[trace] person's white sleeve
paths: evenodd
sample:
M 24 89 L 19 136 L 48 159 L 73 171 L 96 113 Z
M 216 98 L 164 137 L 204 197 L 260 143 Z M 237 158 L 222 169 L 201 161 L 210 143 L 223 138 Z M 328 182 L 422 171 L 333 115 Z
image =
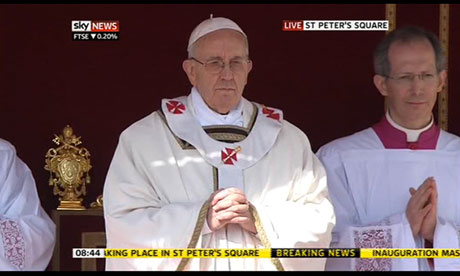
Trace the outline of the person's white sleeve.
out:
M 288 199 L 283 201 L 263 202 L 258 204 L 254 204 L 258 212 L 266 234 L 271 243 L 272 248 L 325 248 L 329 247 L 332 229 L 335 223 L 335 217 L 332 204 L 329 199 L 325 171 L 321 163 L 308 147 L 304 149 L 303 160 L 303 168 L 300 168 L 297 178 L 293 181 L 290 195 Z M 286 270 L 324 270 L 325 263 L 325 259 L 319 258 L 304 259 L 302 258 L 281 258 L 280 261 Z M 262 233 L 258 233 L 259 238 Z
M 1 173 L 0 178 L 0 270 L 45 270 L 49 263 L 53 252 L 55 240 L 55 225 L 49 217 L 41 207 L 34 180 L 31 172 L 24 162 L 17 157 L 14 148 L 6 150 L 0 150 L 0 169 Z
M 415 240 L 405 213 L 398 213 L 379 221 L 366 225 L 362 225 L 358 215 L 357 208 L 347 180 L 345 170 L 340 159 L 339 155 L 329 151 L 326 153 L 320 149 L 318 156 L 323 163 L 326 169 L 328 178 L 328 187 L 336 215 L 337 219 L 337 223 L 332 232 L 332 237 L 331 248 L 415 248 L 423 246 L 421 241 Z M 378 259 L 338 258 L 328 258 L 326 266 L 326 270 L 419 270 L 418 259 Z
M 450 221 L 448 221 L 438 216 L 438 219 L 435 231 L 433 242 L 433 248 L 444 248 L 459 249 L 460 239 L 460 231 L 459 226 Z M 456 271 L 460 270 L 460 258 L 434 258 L 434 270 L 452 270 Z
M 155 190 L 159 188 L 155 183 L 155 179 L 150 178 L 143 172 L 148 162 L 144 160 L 138 160 L 139 156 L 132 153 L 132 145 L 126 141 L 126 137 L 122 134 L 109 169 L 104 188 L 104 210 L 107 240 L 107 248 L 186 248 L 190 240 L 199 216 L 200 210 L 206 201 L 206 199 L 195 202 L 173 203 L 169 202 L 167 198 L 161 198 Z M 137 259 L 107 259 L 106 270 L 175 270 L 181 260 L 177 258 L 139 258 Z

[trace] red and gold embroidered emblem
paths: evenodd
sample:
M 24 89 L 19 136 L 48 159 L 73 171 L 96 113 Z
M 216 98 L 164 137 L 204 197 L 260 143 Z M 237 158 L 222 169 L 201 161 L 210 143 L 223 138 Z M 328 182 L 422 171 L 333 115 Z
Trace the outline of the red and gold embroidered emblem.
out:
M 178 101 L 172 100 L 171 100 L 166 103 L 166 104 L 168 111 L 174 114 L 182 114 L 185 110 L 186 108 L 184 104 Z
M 275 111 L 276 110 L 265 107 L 263 107 L 262 109 L 262 113 L 266 115 L 266 117 L 277 120 L 278 122 L 280 119 L 280 114 L 275 112 Z
M 234 165 L 234 162 L 237 162 L 237 153 L 241 151 L 241 147 L 239 146 L 234 149 L 229 148 L 225 148 L 225 149 L 221 151 L 221 158 L 223 163 L 229 165 Z

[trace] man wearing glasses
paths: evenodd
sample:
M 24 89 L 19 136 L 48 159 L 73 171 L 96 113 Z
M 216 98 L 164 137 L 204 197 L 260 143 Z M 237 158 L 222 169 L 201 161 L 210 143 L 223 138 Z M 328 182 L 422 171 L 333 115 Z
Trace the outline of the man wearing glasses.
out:
M 434 123 L 432 111 L 438 94 L 446 83 L 445 59 L 439 41 L 435 35 L 417 27 L 406 27 L 394 31 L 387 35 L 374 51 L 374 84 L 382 95 L 386 97 L 387 111 L 382 120 L 370 128 L 327 144 L 319 150 L 318 155 L 327 170 L 329 191 L 337 216 L 337 223 L 333 231 L 331 247 L 376 248 L 459 248 L 460 200 L 460 138 L 442 130 Z M 460 259 L 406 259 L 329 259 L 326 266 L 327 270 L 439 270 L 460 269 Z
M 307 138 L 303 132 L 285 120 L 280 110 L 251 102 L 241 96 L 253 65 L 249 57 L 248 41 L 246 35 L 236 23 L 226 18 L 214 18 L 210 17 L 196 27 L 189 38 L 188 57 L 182 64 L 192 86 L 190 95 L 171 99 L 162 99 L 162 109 L 135 123 L 122 133 L 106 179 L 104 190 L 104 206 L 108 248 L 191 248 L 228 249 L 328 247 L 335 218 L 327 193 L 325 170 L 312 152 Z M 141 258 L 137 259 L 107 259 L 107 270 L 324 270 L 325 259 L 215 258 Z

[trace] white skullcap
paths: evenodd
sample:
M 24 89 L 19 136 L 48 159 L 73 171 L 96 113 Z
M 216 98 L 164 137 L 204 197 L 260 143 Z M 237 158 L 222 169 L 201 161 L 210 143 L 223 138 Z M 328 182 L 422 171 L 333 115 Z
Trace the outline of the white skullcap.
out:
M 187 50 L 189 52 L 192 45 L 199 39 L 207 34 L 218 30 L 225 29 L 229 29 L 237 31 L 241 33 L 245 37 L 247 37 L 241 28 L 233 21 L 229 19 L 223 17 L 219 17 L 213 18 L 213 15 L 211 14 L 209 19 L 207 19 L 200 23 L 192 32 L 190 36 L 188 45 Z

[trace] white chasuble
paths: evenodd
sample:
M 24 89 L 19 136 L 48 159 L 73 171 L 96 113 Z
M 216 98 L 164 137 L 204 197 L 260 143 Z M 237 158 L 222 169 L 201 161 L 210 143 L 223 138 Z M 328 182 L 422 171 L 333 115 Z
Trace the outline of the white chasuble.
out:
M 104 207 L 108 248 L 245 248 L 328 247 L 330 240 L 330 232 L 335 221 L 332 206 L 328 198 L 324 168 L 312 152 L 307 138 L 303 132 L 283 119 L 281 111 L 251 103 L 243 98 L 243 111 L 252 115 L 252 119 L 247 128 L 230 126 L 201 126 L 191 110 L 191 96 L 162 101 L 162 111 L 156 112 L 135 123 L 123 132 L 109 170 L 104 189 Z M 153 258 L 149 259 L 107 259 L 107 270 L 277 270 L 323 270 L 325 261 L 321 259 L 290 259 L 234 258 L 198 259 Z M 236 186 L 245 193 L 251 205 L 258 233 L 254 235 L 237 224 L 229 224 L 221 229 L 212 232 L 204 226 L 209 205 L 207 201 L 214 190 Z

